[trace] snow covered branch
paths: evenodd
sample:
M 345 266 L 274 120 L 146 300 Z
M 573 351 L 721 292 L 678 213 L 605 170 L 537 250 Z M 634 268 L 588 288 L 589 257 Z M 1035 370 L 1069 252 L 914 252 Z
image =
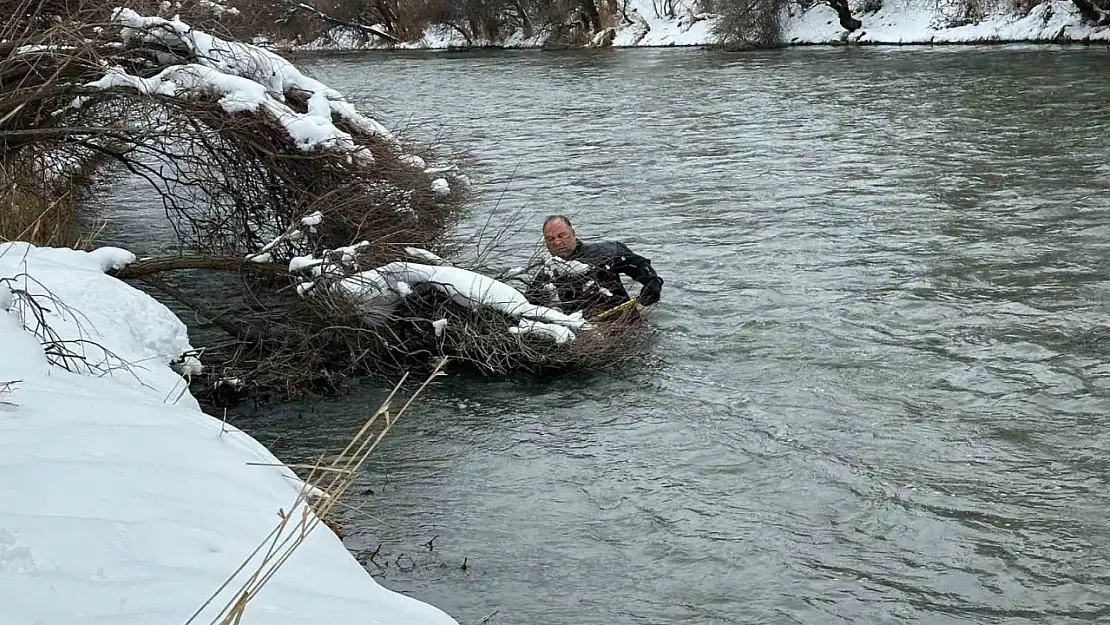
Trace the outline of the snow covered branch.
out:
M 300 149 L 309 150 L 325 147 L 355 148 L 351 135 L 337 128 L 332 121 L 334 115 L 362 133 L 375 136 L 399 148 L 396 138 L 380 123 L 359 113 L 339 92 L 316 80 L 306 76 L 290 62 L 277 54 L 253 45 L 225 40 L 195 29 L 180 20 L 143 16 L 128 8 L 116 8 L 111 19 L 122 26 L 121 38 L 124 43 L 156 43 L 178 52 L 186 62 L 168 67 L 156 76 L 146 79 L 131 75 L 117 65 L 105 77 L 88 85 L 93 88 L 130 87 L 144 94 L 181 95 L 219 94 L 221 104 L 228 113 L 262 110 L 271 115 L 283 126 Z M 285 102 L 287 95 L 307 96 L 307 113 L 294 112 Z

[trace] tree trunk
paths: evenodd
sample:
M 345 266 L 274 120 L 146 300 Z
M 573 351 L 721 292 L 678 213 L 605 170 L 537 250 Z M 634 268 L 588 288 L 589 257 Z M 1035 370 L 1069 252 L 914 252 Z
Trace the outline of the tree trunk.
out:
M 288 276 L 288 270 L 283 266 L 270 263 L 251 262 L 243 258 L 216 256 L 169 256 L 141 259 L 119 269 L 106 272 L 110 275 L 120 279 L 144 278 L 152 275 L 171 271 L 204 269 L 280 277 Z
M 850 33 L 862 27 L 862 22 L 852 16 L 847 0 L 827 0 L 827 2 L 836 12 L 839 19 L 840 25 Z
M 1101 17 L 1096 9 L 1090 0 L 1073 0 L 1081 15 L 1084 22 L 1091 24 L 1097 24 Z
M 580 5 L 585 13 L 591 30 L 595 32 L 600 29 L 601 25 L 600 15 L 595 3 L 594 0 L 580 0 Z
M 525 39 L 531 39 L 534 33 L 532 24 L 524 8 L 519 0 L 514 3 L 517 10 L 524 36 Z
M 628 16 L 628 0 L 615 0 L 616 11 L 620 13 L 623 25 L 633 24 L 633 20 Z
M 377 0 L 376 4 L 377 12 L 386 30 L 395 34 L 397 31 L 397 16 L 392 7 L 388 3 L 383 0 Z
M 482 40 L 485 36 L 482 26 L 480 17 L 476 15 L 472 15 L 468 17 L 468 25 L 473 39 Z M 468 39 L 468 43 L 472 44 L 472 40 Z
M 295 4 L 294 10 L 301 9 L 312 13 L 325 22 L 362 31 L 394 43 L 399 43 L 398 39 L 392 35 L 374 27 L 350 22 L 336 18 L 324 13 L 315 7 L 304 3 Z
M 468 46 L 473 45 L 473 40 L 472 36 L 468 33 L 466 29 L 462 27 L 458 24 L 453 21 L 446 21 L 445 25 L 454 29 L 461 34 L 462 34 L 466 41 Z

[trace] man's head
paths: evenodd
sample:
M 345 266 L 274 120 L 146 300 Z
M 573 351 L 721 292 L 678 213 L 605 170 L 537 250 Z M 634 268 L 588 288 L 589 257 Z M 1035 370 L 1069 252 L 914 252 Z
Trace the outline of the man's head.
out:
M 559 215 L 547 217 L 543 226 L 543 234 L 547 248 L 551 254 L 560 258 L 568 258 L 575 248 L 577 242 L 576 235 L 570 222 L 565 216 Z

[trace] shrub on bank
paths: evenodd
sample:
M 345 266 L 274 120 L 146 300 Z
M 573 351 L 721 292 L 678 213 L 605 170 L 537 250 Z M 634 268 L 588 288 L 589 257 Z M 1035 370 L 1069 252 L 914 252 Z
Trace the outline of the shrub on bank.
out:
M 55 19 L 36 22 L 0 62 L 0 75 L 20 77 L 0 86 L 0 116 L 8 121 L 0 132 L 0 163 L 102 161 L 107 171 L 125 171 L 144 179 L 158 195 L 177 242 L 173 251 L 114 270 L 117 277 L 141 282 L 218 331 L 197 354 L 187 355 L 180 368 L 199 384 L 198 396 L 251 386 L 295 394 L 335 388 L 352 375 L 423 367 L 445 356 L 473 363 L 485 372 L 544 371 L 600 366 L 630 357 L 631 333 L 585 334 L 572 345 L 540 341 L 517 318 L 433 296 L 404 298 L 381 319 L 372 318 L 351 293 L 329 291 L 328 286 L 412 255 L 450 255 L 445 236 L 469 205 L 471 192 L 457 157 L 413 141 L 356 110 L 339 92 L 308 76 L 286 59 L 257 47 L 206 33 L 180 20 L 144 15 L 129 9 L 88 8 L 88 19 L 107 13 L 110 21 L 60 25 Z M 332 266 L 311 298 L 297 267 L 316 258 Z M 30 200 L 10 195 L 23 212 L 7 211 L 12 224 L 36 214 Z M 68 173 L 56 178 L 78 189 L 80 178 Z M 12 237 L 23 238 L 29 230 L 11 225 Z M 197 355 L 208 365 L 202 372 L 191 364 Z M 630 339 L 614 350 L 612 338 Z M 55 225 L 72 222 L 57 216 Z

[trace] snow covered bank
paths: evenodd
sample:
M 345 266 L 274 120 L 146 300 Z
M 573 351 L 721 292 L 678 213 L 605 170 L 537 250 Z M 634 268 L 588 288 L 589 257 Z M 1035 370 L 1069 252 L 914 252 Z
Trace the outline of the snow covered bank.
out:
M 806 10 L 796 3 L 790 5 L 783 17 L 782 42 L 789 45 L 857 43 L 880 44 L 921 44 L 1011 42 L 1061 42 L 1110 41 L 1110 27 L 1085 24 L 1074 4 L 1067 0 L 1051 0 L 1036 6 L 1026 13 L 1020 11 L 1011 0 L 987 1 L 984 18 L 960 25 L 958 0 L 855 0 L 850 2 L 854 16 L 862 21 L 863 27 L 850 34 L 841 27 L 833 9 L 819 1 Z M 719 19 L 715 15 L 698 12 L 694 0 L 678 0 L 674 17 L 658 15 L 651 0 L 630 0 L 626 14 L 613 29 L 612 47 L 655 47 L 712 45 L 719 42 L 713 31 Z M 410 49 L 434 50 L 469 46 L 486 46 L 510 48 L 540 48 L 546 38 L 540 34 L 527 39 L 518 32 L 496 42 L 477 41 L 468 43 L 456 29 L 442 26 L 428 28 L 421 39 L 394 46 L 362 45 L 353 37 L 338 30 L 298 50 Z M 865 7 L 880 7 L 865 11 Z
M 823 44 L 845 42 L 877 44 L 928 44 L 1006 42 L 1073 42 L 1110 40 L 1110 28 L 1083 23 L 1076 5 L 1069 1 L 1054 0 L 1036 6 L 1026 15 L 1015 13 L 1010 2 L 998 2 L 984 20 L 960 26 L 949 26 L 954 20 L 948 16 L 951 12 L 944 7 L 954 2 L 927 2 L 923 0 L 886 0 L 877 12 L 855 15 L 864 25 L 850 35 L 840 28 L 835 12 L 826 5 L 818 5 L 805 12 L 798 11 L 786 21 L 782 40 L 789 44 Z
M 251 555 L 278 524 L 280 513 L 290 514 L 299 486 L 288 470 L 265 465 L 279 462 L 264 447 L 240 431 L 201 412 L 170 363 L 191 351 L 184 325 L 165 306 L 102 271 L 134 260 L 128 252 L 110 249 L 92 253 L 0 243 L 0 461 L 4 476 L 0 488 L 0 623 L 50 625 L 211 622 L 258 565 L 264 551 Z M 242 622 L 271 625 L 312 623 L 455 624 L 454 620 L 432 607 L 378 586 L 326 527 L 319 526 L 250 603 Z M 188 620 L 248 558 L 241 572 L 196 619 Z

